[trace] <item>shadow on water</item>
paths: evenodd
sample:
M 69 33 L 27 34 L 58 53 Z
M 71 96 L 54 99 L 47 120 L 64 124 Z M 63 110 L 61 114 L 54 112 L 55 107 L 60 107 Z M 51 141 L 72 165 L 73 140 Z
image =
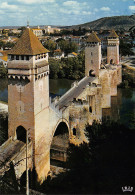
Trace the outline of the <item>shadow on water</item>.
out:
M 49 82 L 50 92 L 50 96 L 54 96 L 55 97 L 56 95 L 61 96 L 67 92 L 71 87 L 71 84 L 75 81 L 66 79 L 61 79 L 53 80 L 55 79 L 50 79 Z

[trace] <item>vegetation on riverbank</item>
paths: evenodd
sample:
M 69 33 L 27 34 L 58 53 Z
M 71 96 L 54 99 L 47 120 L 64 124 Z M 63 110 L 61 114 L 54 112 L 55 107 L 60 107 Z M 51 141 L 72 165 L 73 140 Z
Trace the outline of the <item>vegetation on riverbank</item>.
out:
M 120 86 L 120 87 L 125 88 L 129 88 L 130 87 L 135 88 L 135 67 L 128 66 L 126 65 L 122 65 L 122 81 L 123 81 L 121 85 Z
M 78 45 L 76 43 L 65 40 L 61 38 L 60 38 L 55 41 L 57 42 L 51 41 L 53 40 L 48 40 L 43 43 L 43 46 L 50 51 L 53 56 L 54 50 L 58 49 L 57 48 L 57 47 L 61 49 L 61 51 L 65 53 L 66 57 L 69 53 L 73 52 L 77 52 L 78 50 Z
M 8 138 L 8 118 L 7 114 L 1 113 L 0 114 L 0 145 L 2 145 Z
M 7 77 L 7 68 L 3 66 L 5 65 L 1 64 L 0 65 L 0 78 L 4 78 Z
M 134 52 L 132 50 L 133 45 L 129 43 L 124 43 L 123 39 L 122 41 L 121 39 L 120 42 L 119 48 L 121 56 L 128 56 L 126 55 L 130 56 L 128 55 L 134 55 Z
M 63 58 L 60 60 L 53 59 L 49 59 L 50 71 L 50 78 L 54 79 L 61 78 L 59 79 L 65 78 L 67 79 L 78 80 L 83 78 L 85 74 L 84 75 L 85 69 L 85 57 L 84 52 L 81 52 L 77 57 L 71 58 Z

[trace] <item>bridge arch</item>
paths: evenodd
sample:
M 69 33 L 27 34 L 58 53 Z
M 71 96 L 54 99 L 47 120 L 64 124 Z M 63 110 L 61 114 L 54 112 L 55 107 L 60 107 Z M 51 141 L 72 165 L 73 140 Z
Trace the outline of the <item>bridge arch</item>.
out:
M 61 121 L 60 119 L 55 127 L 53 134 L 53 135 L 50 148 L 50 156 L 51 164 L 53 160 L 53 164 L 55 159 L 55 161 L 60 161 L 65 162 L 66 160 L 66 154 L 69 142 L 69 126 L 67 121 L 63 119 Z
M 53 137 L 57 129 L 60 124 L 61 123 L 65 123 L 68 129 L 69 135 L 70 133 L 69 128 L 70 130 L 69 125 L 69 124 L 67 120 L 65 119 L 59 119 L 59 120 L 53 130 Z

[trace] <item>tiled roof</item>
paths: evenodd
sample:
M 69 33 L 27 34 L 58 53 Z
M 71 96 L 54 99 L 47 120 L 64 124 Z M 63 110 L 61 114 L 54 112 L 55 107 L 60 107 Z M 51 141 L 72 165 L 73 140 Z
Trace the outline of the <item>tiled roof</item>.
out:
M 0 53 L 3 55 L 1 56 L 0 57 L 2 60 L 7 61 L 8 57 L 9 50 L 3 50 L 5 51 L 1 50 L 0 49 Z
M 78 54 L 74 52 L 71 53 L 76 56 L 78 55 Z
M 43 53 L 45 53 L 50 52 L 46 49 L 45 49 L 38 39 L 34 34 L 31 29 L 27 28 L 26 28 L 20 39 L 18 40 L 14 47 L 10 50 L 9 54 L 18 55 L 35 55 Z
M 6 61 L 8 60 L 8 56 L 0 56 L 0 60 L 1 59 L 5 61 Z
M 61 49 L 57 49 L 55 50 L 53 51 L 55 52 L 62 52 Z
M 35 31 L 39 30 L 42 31 L 42 29 L 31 29 L 33 30 L 37 30 Z
M 119 37 L 115 31 L 113 30 L 112 30 L 109 35 L 108 37 L 113 37 L 118 38 Z
M 88 37 L 86 41 L 87 42 L 101 42 L 101 41 L 98 36 L 97 36 L 95 32 L 92 32 Z

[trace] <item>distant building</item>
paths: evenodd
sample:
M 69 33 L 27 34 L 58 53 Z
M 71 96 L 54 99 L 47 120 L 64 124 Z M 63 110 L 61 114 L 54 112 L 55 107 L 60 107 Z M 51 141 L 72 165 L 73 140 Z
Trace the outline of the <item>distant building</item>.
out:
M 74 52 L 70 53 L 69 53 L 67 57 L 77 57 L 78 54 Z
M 10 32 L 10 33 L 19 34 L 20 34 L 22 30 L 15 29 L 11 29 Z
M 55 33 L 56 31 L 56 33 L 60 32 L 60 29 L 58 28 L 51 28 L 51 26 L 46 26 L 44 27 L 45 33 L 51 34 L 49 33 Z
M 64 52 L 61 51 L 61 49 L 58 49 L 54 50 L 54 58 L 58 59 L 62 59 L 60 58 L 64 57 Z
M 81 37 L 79 36 L 71 36 L 70 41 L 75 43 L 79 45 L 81 44 Z
M 41 30 L 38 26 L 38 28 L 32 29 L 33 33 L 38 37 L 41 37 L 43 34 L 42 28 Z

